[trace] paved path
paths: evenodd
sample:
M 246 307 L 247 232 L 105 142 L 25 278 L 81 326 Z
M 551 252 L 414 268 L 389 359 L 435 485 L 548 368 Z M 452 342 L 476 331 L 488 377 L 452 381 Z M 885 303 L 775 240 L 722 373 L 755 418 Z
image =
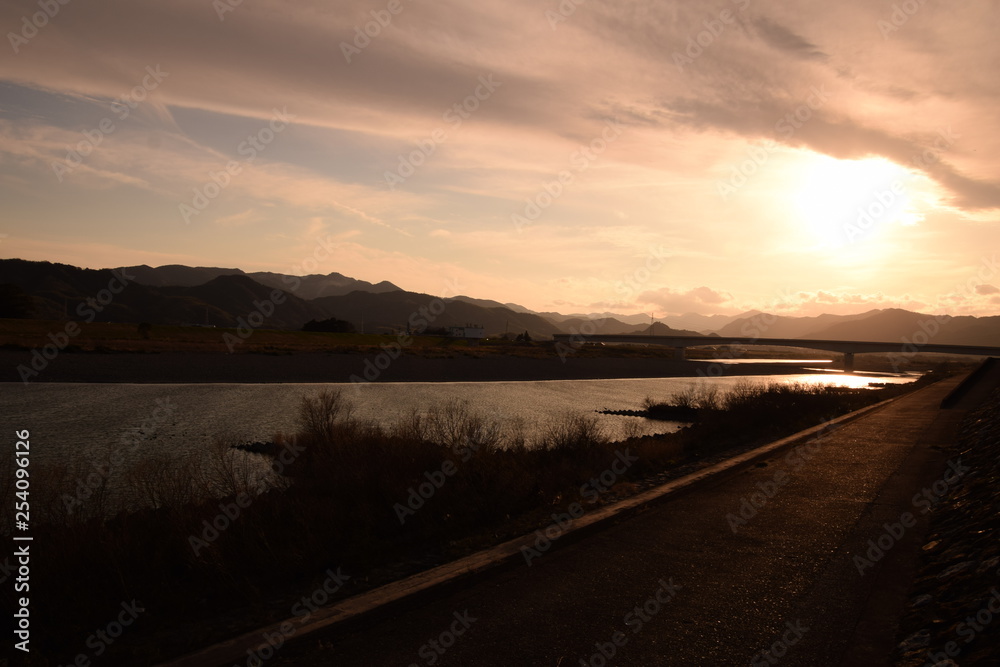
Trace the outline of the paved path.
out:
M 962 412 L 938 409 L 939 402 L 958 381 L 948 380 L 911 394 L 806 446 L 780 453 L 751 469 L 658 506 L 566 548 L 552 550 L 532 562 L 489 574 L 471 585 L 363 625 L 322 632 L 283 647 L 267 665 L 495 665 L 499 666 L 656 665 L 882 665 L 892 645 L 894 625 L 926 518 L 912 502 L 913 495 L 940 478 L 947 464 L 932 445 L 951 439 Z M 861 575 L 853 556 L 865 556 L 870 540 L 890 544 L 883 524 L 900 522 L 906 511 L 917 517 L 917 526 L 903 530 L 897 544 Z M 735 533 L 730 528 L 745 499 L 768 488 L 772 495 Z M 600 651 L 615 654 L 605 661 Z

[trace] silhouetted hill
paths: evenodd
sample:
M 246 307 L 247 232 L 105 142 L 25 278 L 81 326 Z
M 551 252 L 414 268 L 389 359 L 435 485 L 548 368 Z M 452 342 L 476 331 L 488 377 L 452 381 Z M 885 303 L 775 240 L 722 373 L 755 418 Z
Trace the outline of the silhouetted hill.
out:
M 219 326 L 236 326 L 241 317 L 246 318 L 255 310 L 265 311 L 264 326 L 272 328 L 298 328 L 317 314 L 312 306 L 291 294 L 285 294 L 273 310 L 258 306 L 271 298 L 272 288 L 259 284 L 245 275 L 220 275 L 201 285 L 153 287 L 139 283 L 131 270 L 84 269 L 67 265 L 11 259 L 0 261 L 0 284 L 13 284 L 31 296 L 35 305 L 32 317 L 43 319 L 124 322 L 147 322 L 155 324 L 209 324 Z
M 154 287 L 171 286 L 192 286 L 201 285 L 220 276 L 227 275 L 247 275 L 242 270 L 234 268 L 202 267 L 192 267 L 181 265 L 166 265 L 154 268 L 147 265 L 117 267 L 126 271 L 127 274 L 135 276 L 135 281 L 140 284 Z
M 529 312 L 518 306 L 465 296 L 446 299 L 401 290 L 389 282 L 372 284 L 335 273 L 300 277 L 266 272 L 248 274 L 238 269 L 171 265 L 155 268 L 146 266 L 93 270 L 58 263 L 0 259 L 0 313 L 44 319 L 234 326 L 252 316 L 268 328 L 300 329 L 307 321 L 338 318 L 368 332 L 417 331 L 473 324 L 484 327 L 487 335 L 528 333 L 535 339 L 550 338 L 553 334 L 589 331 L 606 334 L 649 334 L 650 328 L 644 315 L 598 317 Z M 946 344 L 1000 346 L 1000 317 L 940 317 L 898 309 L 885 309 L 850 315 L 822 315 L 814 317 L 777 316 L 751 311 L 721 327 L 718 335 L 898 342 L 918 340 Z M 699 335 L 696 331 L 656 322 L 651 331 L 656 335 Z M 281 290 L 281 303 L 268 307 L 275 289 Z M 708 321 L 690 314 L 681 317 L 693 322 Z
M 202 285 L 220 276 L 248 276 L 260 284 L 292 292 L 300 298 L 308 300 L 324 296 L 342 295 L 358 290 L 376 293 L 401 290 L 397 286 L 387 281 L 374 284 L 335 273 L 324 275 L 314 274 L 306 276 L 298 276 L 269 272 L 257 272 L 247 273 L 239 269 L 208 267 L 191 267 L 180 265 L 167 265 L 155 268 L 144 265 L 123 268 L 140 284 L 157 287 L 172 286 L 193 286 Z
M 694 331 L 678 329 L 674 329 L 660 322 L 656 322 L 640 330 L 634 330 L 628 333 L 636 335 L 663 335 L 686 336 L 694 336 L 699 337 L 703 335 Z
M 673 328 L 692 330 L 702 332 L 713 332 L 718 330 L 738 319 L 751 317 L 760 311 L 749 311 L 737 316 L 715 315 L 707 316 L 696 313 L 687 313 L 676 316 L 664 316 L 658 320 Z
M 376 294 L 355 291 L 347 295 L 315 299 L 313 303 L 339 318 L 351 321 L 360 332 L 363 320 L 364 331 L 371 333 L 385 333 L 394 331 L 419 330 L 472 324 L 484 327 L 486 335 L 516 334 L 528 331 L 533 338 L 548 338 L 562 331 L 543 317 L 528 313 L 519 313 L 504 307 L 485 308 L 463 299 L 439 299 L 431 295 L 401 291 Z
M 584 318 L 576 317 L 563 320 L 557 324 L 565 333 L 591 333 L 612 335 L 632 333 L 636 326 L 612 317 L 596 318 Z
M 804 338 L 821 339 L 825 337 L 816 333 L 833 325 L 857 319 L 862 319 L 877 311 L 845 316 L 825 314 L 812 317 L 790 317 L 758 312 L 750 316 L 740 318 L 717 330 L 720 336 L 775 338 Z

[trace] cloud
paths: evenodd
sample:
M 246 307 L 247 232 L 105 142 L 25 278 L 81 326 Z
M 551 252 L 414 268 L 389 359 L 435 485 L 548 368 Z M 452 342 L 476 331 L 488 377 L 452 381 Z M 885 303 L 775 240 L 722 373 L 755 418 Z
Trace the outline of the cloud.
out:
M 683 314 L 691 312 L 717 312 L 719 308 L 732 301 L 732 295 L 725 292 L 718 291 L 705 286 L 701 286 L 687 291 L 676 291 L 670 288 L 664 288 L 644 292 L 636 299 L 639 303 L 658 306 L 662 314 Z
M 980 284 L 975 287 L 976 293 L 980 295 L 987 295 L 1000 293 L 1000 289 L 993 285 L 989 284 Z
M 783 26 L 765 17 L 755 19 L 755 24 L 762 39 L 771 46 L 777 49 L 791 54 L 799 58 L 817 60 L 825 60 L 829 58 L 828 54 L 824 53 L 815 45 Z

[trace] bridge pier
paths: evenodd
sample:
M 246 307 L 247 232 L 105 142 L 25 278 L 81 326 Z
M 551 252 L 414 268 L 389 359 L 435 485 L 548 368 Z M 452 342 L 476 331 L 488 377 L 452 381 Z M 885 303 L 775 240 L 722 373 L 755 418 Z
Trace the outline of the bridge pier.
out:
M 685 361 L 685 352 L 686 348 L 682 347 L 676 347 L 674 350 L 674 361 Z
M 854 360 L 855 352 L 844 352 L 843 355 L 843 369 L 845 373 L 854 373 Z

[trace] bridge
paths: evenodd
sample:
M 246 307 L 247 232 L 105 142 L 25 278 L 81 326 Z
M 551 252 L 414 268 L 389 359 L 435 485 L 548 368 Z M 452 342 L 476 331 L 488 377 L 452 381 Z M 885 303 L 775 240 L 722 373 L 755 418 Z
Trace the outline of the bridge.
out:
M 985 357 L 1000 356 L 1000 347 L 957 345 L 905 342 L 881 342 L 741 337 L 646 335 L 637 334 L 624 334 L 614 335 L 554 334 L 556 343 L 571 344 L 605 343 L 658 345 L 676 348 L 675 359 L 684 361 L 686 347 L 745 346 L 771 346 L 803 348 L 843 353 L 844 372 L 853 373 L 855 354 L 877 352 L 895 354 L 904 357 L 919 353 L 932 353 L 966 355 Z

